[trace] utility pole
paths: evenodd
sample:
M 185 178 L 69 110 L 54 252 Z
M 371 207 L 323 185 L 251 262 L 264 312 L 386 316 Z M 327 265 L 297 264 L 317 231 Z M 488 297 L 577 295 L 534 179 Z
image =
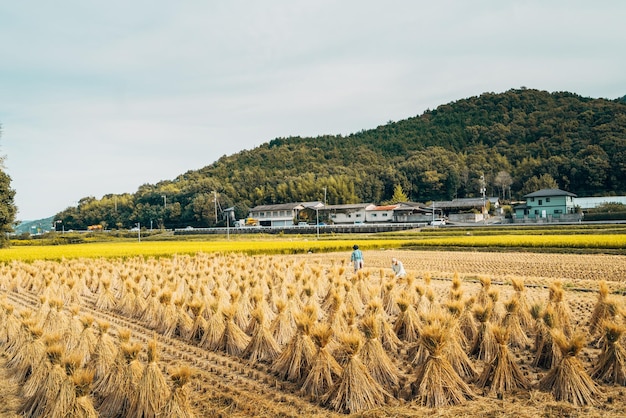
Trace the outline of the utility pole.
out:
M 483 223 L 486 223 L 486 216 L 485 197 L 486 190 L 485 183 L 485 179 L 483 174 L 480 178 L 481 182 L 481 186 L 480 191 L 482 195 L 482 207 Z
M 432 223 L 430 224 L 434 225 L 435 217 L 435 202 L 433 199 L 432 206 Z
M 213 191 L 214 197 L 214 202 L 215 218 L 215 222 L 217 226 L 218 220 L 218 216 L 217 199 L 217 194 L 215 190 Z

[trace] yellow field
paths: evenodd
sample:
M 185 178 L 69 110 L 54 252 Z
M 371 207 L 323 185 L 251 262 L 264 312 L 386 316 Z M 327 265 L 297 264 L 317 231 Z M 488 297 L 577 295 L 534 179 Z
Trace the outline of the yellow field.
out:
M 17 246 L 0 250 L 0 262 L 9 262 L 15 260 L 31 261 L 38 260 L 54 260 L 101 257 L 108 258 L 125 258 L 138 256 L 155 257 L 164 257 L 176 254 L 215 253 L 243 253 L 248 255 L 263 254 L 296 254 L 347 251 L 357 242 L 364 250 L 418 247 L 445 247 L 490 248 L 498 249 L 515 248 L 569 250 L 573 249 L 614 250 L 624 250 L 626 246 L 626 234 L 578 234 L 566 235 L 558 234 L 538 235 L 454 236 L 444 237 L 414 234 L 406 237 L 388 238 L 353 237 L 349 239 L 317 239 L 311 237 L 244 239 L 212 241 L 129 241 L 101 242 L 65 245 L 25 246 Z
M 539 248 L 579 248 L 583 249 L 587 248 L 600 249 L 621 249 L 626 247 L 626 234 L 590 234 L 588 235 L 514 235 L 447 237 L 428 238 L 423 240 L 415 241 L 414 244 L 421 246 L 448 246 L 471 247 L 516 247 Z
M 334 240 L 330 241 L 301 240 L 288 240 L 212 241 L 155 241 L 133 242 L 126 241 L 52 246 L 16 246 L 11 248 L 0 250 L 0 262 L 6 262 L 16 260 L 28 261 L 39 260 L 55 260 L 79 258 L 94 258 L 98 257 L 109 258 L 125 258 L 138 256 L 155 257 L 170 256 L 174 254 L 194 254 L 199 252 L 208 253 L 244 253 L 249 255 L 260 254 L 291 254 L 323 251 L 321 252 L 349 250 L 355 241 Z M 364 248 L 389 248 L 401 246 L 402 241 L 394 240 L 374 240 L 366 242 L 358 243 Z

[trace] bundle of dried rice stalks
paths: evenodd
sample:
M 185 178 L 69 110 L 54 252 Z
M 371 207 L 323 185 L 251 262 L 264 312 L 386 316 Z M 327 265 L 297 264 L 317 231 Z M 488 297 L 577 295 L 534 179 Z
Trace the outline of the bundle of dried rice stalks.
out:
M 140 379 L 135 389 L 135 393 L 128 412 L 128 417 L 145 418 L 155 418 L 159 416 L 170 395 L 170 391 L 166 380 L 158 364 L 158 360 L 157 343 L 155 339 L 148 343 L 147 354 L 148 363 L 144 369 Z
M 166 331 L 165 335 L 169 335 L 181 337 L 184 340 L 191 340 L 192 332 L 194 325 L 194 321 L 183 307 L 184 303 L 184 299 L 182 297 L 174 300 L 173 304 L 175 308 L 176 315 L 176 319 L 175 324 L 173 329 Z
M 603 321 L 604 337 L 604 345 L 603 350 L 591 374 L 593 378 L 598 379 L 610 384 L 626 386 L 626 350 L 622 344 L 621 339 L 622 335 L 626 332 L 626 326 L 607 321 Z
M 100 281 L 100 285 L 95 303 L 96 309 L 103 311 L 107 311 L 111 310 L 115 307 L 116 303 L 116 299 L 114 294 L 111 289 L 111 283 L 109 279 L 104 279 Z
M 599 284 L 599 292 L 598 299 L 595 305 L 589 322 L 590 334 L 594 337 L 602 331 L 604 321 L 607 320 L 613 319 L 618 315 L 619 310 L 617 301 L 609 296 L 609 289 L 606 281 L 601 281 Z
M 124 364 L 120 366 L 117 378 L 117 386 L 110 391 L 104 398 L 101 403 L 99 409 L 101 417 L 106 418 L 113 418 L 127 415 L 132 403 L 134 390 L 138 383 L 143 373 L 143 367 L 137 358 L 141 348 L 140 344 L 136 343 L 135 344 L 123 343 L 120 351 L 124 357 Z
M 365 342 L 361 350 L 359 355 L 363 363 L 367 368 L 374 379 L 384 387 L 394 392 L 398 391 L 400 387 L 400 382 L 403 377 L 403 373 L 394 363 L 387 354 L 384 349 L 380 339 L 380 322 L 377 317 L 373 315 L 369 315 L 362 319 L 359 327 L 365 338 Z
M 248 359 L 250 364 L 254 364 L 258 361 L 265 362 L 271 362 L 279 356 L 280 352 L 280 347 L 269 330 L 266 323 L 264 311 L 258 307 L 251 314 L 257 324 L 255 331 L 248 345 L 244 351 L 241 357 Z
M 540 390 L 552 393 L 557 401 L 564 401 L 569 402 L 577 406 L 590 405 L 598 404 L 599 391 L 595 384 L 584 368 L 580 360 L 576 357 L 584 346 L 585 342 L 584 336 L 580 334 L 573 336 L 569 341 L 562 331 L 557 330 L 553 332 L 553 340 L 558 346 L 561 352 L 561 358 L 557 364 L 540 380 L 539 385 Z
M 455 272 L 453 276 L 452 283 L 448 296 L 448 301 L 461 301 L 463 298 L 462 282 L 458 273 L 459 272 Z
M 216 348 L 219 350 L 223 351 L 230 355 L 241 357 L 243 353 L 250 343 L 250 337 L 235 323 L 234 318 L 238 309 L 237 305 L 232 305 L 221 312 L 224 318 L 224 330 Z
M 520 310 L 520 303 L 518 296 L 514 296 L 504 304 L 506 311 L 505 315 L 502 320 L 502 326 L 505 328 L 509 335 L 509 342 L 511 347 L 522 348 L 526 348 L 530 342 L 522 325 L 522 320 Z
M 506 392 L 516 389 L 530 389 L 530 382 L 522 372 L 514 360 L 512 355 L 509 350 L 508 345 L 509 335 L 508 330 L 503 327 L 497 326 L 493 328 L 494 336 L 499 348 L 493 360 L 485 365 L 482 373 L 476 382 L 477 386 L 481 388 L 488 387 L 492 393 L 498 394 L 499 398 Z
M 552 369 L 556 364 L 560 358 L 560 350 L 553 340 L 553 330 L 555 330 L 555 314 L 552 307 L 548 306 L 544 310 L 540 305 L 536 304 L 531 307 L 531 313 L 536 322 L 535 327 L 536 331 L 535 338 L 535 358 L 533 362 L 533 367 L 540 367 L 546 369 Z
M 43 329 L 47 332 L 62 332 L 66 329 L 69 320 L 67 315 L 63 312 L 64 304 L 63 300 L 58 298 L 51 298 L 47 301 L 50 308 L 48 312 L 41 325 Z
M 312 365 L 303 383 L 300 392 L 310 396 L 314 399 L 318 399 L 330 389 L 337 378 L 341 373 L 342 369 L 335 359 L 329 351 L 327 346 L 330 341 L 333 334 L 332 328 L 327 324 L 316 324 L 311 331 L 311 338 L 317 347 L 317 351 L 312 361 Z
M 32 372 L 32 370 L 45 355 L 46 346 L 42 340 L 43 330 L 31 320 L 23 321 L 23 329 L 20 331 L 25 334 L 24 342 L 20 345 L 17 345 L 14 353 L 7 361 L 6 366 L 9 370 L 9 375 L 20 384 L 23 384 Z
M 21 386 L 21 394 L 23 398 L 28 398 L 33 396 L 38 389 L 41 383 L 46 379 L 52 365 L 50 361 L 47 352 L 50 347 L 61 346 L 63 352 L 65 350 L 60 343 L 61 339 L 61 334 L 57 333 L 51 334 L 44 334 L 42 338 L 45 347 L 43 355 L 37 358 L 35 363 L 33 363 L 30 374 L 27 375 Z
M 65 330 L 63 340 L 65 344 L 65 350 L 68 352 L 72 351 L 79 342 L 81 334 L 83 330 L 83 326 L 79 315 L 80 311 L 80 306 L 76 305 L 72 305 L 68 310 L 70 315 L 68 325 Z
M 464 304 L 459 301 L 451 301 L 445 305 L 449 313 L 450 318 L 445 325 L 449 328 L 449 341 L 445 348 L 445 355 L 452 366 L 462 379 L 469 381 L 473 380 L 477 374 L 473 364 L 470 359 L 465 350 L 469 343 L 465 340 L 465 336 L 460 330 L 460 326 L 459 319 L 464 309 Z
M 94 319 L 91 315 L 83 315 L 80 319 L 82 329 L 77 344 L 70 350 L 74 353 L 78 354 L 81 358 L 81 362 L 80 366 L 83 367 L 91 360 L 92 353 L 94 352 L 97 339 L 92 326 Z
M 570 308 L 568 304 L 564 299 L 564 290 L 562 287 L 561 282 L 555 280 L 551 285 L 549 289 L 549 299 L 548 306 L 553 309 L 555 322 L 555 327 L 561 329 L 568 338 L 572 333 L 571 316 L 572 316 Z
M 396 302 L 399 296 L 399 289 L 397 285 L 396 279 L 392 279 L 383 283 L 382 288 L 382 301 L 385 312 L 390 316 L 396 316 L 400 312 Z
M 95 346 L 90 365 L 94 372 L 94 382 L 100 381 L 109 371 L 118 354 L 118 349 L 114 339 L 109 332 L 110 324 L 105 321 L 98 321 L 98 328 L 99 332 L 96 341 Z
M 477 332 L 470 349 L 469 355 L 485 362 L 490 362 L 496 355 L 498 348 L 493 332 L 493 324 L 489 321 L 493 310 L 491 303 L 485 306 L 480 305 L 474 306 L 473 311 L 474 317 L 478 323 L 478 327 Z
M 176 308 L 172 301 L 173 293 L 169 290 L 163 290 L 158 297 L 161 304 L 156 323 L 156 328 L 158 332 L 166 336 L 171 337 L 175 331 L 178 320 L 178 313 Z
M 420 325 L 420 319 L 414 307 L 406 297 L 402 297 L 397 300 L 397 304 L 400 311 L 394 324 L 394 331 L 400 340 L 409 343 L 415 343 L 419 341 L 421 323 Z
M 157 329 L 161 318 L 162 310 L 159 294 L 160 289 L 156 285 L 151 288 L 149 292 L 149 296 L 146 302 L 146 306 L 141 314 L 139 319 L 146 324 L 146 326 L 152 329 Z
M 277 314 L 270 326 L 270 331 L 278 344 L 282 347 L 289 343 L 296 332 L 296 324 L 287 302 L 283 300 L 278 300 L 274 303 L 276 304 Z
M 166 417 L 189 418 L 194 418 L 195 415 L 188 399 L 188 388 L 187 386 L 192 376 L 192 372 L 190 368 L 186 366 L 181 366 L 181 367 L 170 372 L 170 376 L 173 382 L 173 387 L 171 391 L 171 394 L 162 412 L 161 416 Z
M 209 305 L 209 310 L 211 315 L 207 321 L 203 334 L 202 340 L 200 342 L 200 346 L 211 351 L 217 350 L 218 345 L 225 329 L 225 320 L 223 316 L 218 302 L 214 302 Z
M 62 362 L 66 376 L 62 382 L 58 392 L 52 401 L 47 406 L 43 413 L 45 417 L 64 417 L 68 416 L 76 402 L 76 393 L 74 384 L 72 380 L 73 374 L 79 369 L 81 361 L 80 355 L 74 353 L 63 358 Z
M 8 345 L 13 343 L 13 342 L 20 332 L 21 322 L 17 316 L 15 315 L 14 306 L 8 303 L 3 302 L 1 311 L 5 312 L 4 313 L 4 319 L 0 325 L 0 344 L 4 346 L 6 351 Z
M 469 343 L 473 342 L 476 336 L 477 332 L 477 325 L 473 313 L 473 308 L 475 301 L 475 297 L 469 297 L 462 301 L 464 306 L 458 321 L 459 323 L 459 328 L 468 344 L 465 348 L 469 348 Z
M 206 327 L 206 321 L 203 314 L 205 308 L 205 304 L 200 300 L 195 298 L 187 305 L 192 314 L 193 322 L 189 336 L 192 341 L 199 342 L 202 340 L 203 334 Z
M 356 413 L 382 406 L 391 396 L 370 374 L 359 358 L 358 354 L 362 344 L 361 337 L 357 334 L 347 334 L 341 337 L 344 352 L 346 352 L 349 357 L 339 379 L 322 399 L 322 404 L 332 409 L 345 413 Z
M 97 380 L 94 381 L 93 387 L 93 391 L 99 401 L 107 396 L 112 392 L 117 390 L 121 384 L 122 377 L 126 363 L 125 353 L 116 346 L 115 351 L 116 355 L 112 362 L 109 358 L 97 360 L 107 363 L 110 367 L 104 366 L 102 367 L 103 374 L 99 376 Z M 118 330 L 119 347 L 120 346 L 128 345 L 131 337 L 131 331 L 125 328 Z
M 299 313 L 295 315 L 297 330 L 289 343 L 272 364 L 272 369 L 280 378 L 296 382 L 301 382 L 309 373 L 316 350 L 314 342 L 310 338 L 310 330 L 313 325 L 313 321 L 311 317 L 304 313 Z
M 481 288 L 476 299 L 476 303 L 480 305 L 485 305 L 493 301 L 489 295 L 491 288 L 491 278 L 487 277 L 480 277 L 479 280 Z
M 463 403 L 474 398 L 471 388 L 461 378 L 452 367 L 445 355 L 445 348 L 449 338 L 449 330 L 439 324 L 435 321 L 422 329 L 420 343 L 429 354 L 425 362 L 416 369 L 415 381 L 411 384 L 412 394 L 420 405 L 434 408 Z
M 368 303 L 368 305 L 365 316 L 372 315 L 379 321 L 380 336 L 380 340 L 385 350 L 389 351 L 393 353 L 398 353 L 403 344 L 395 332 L 391 323 L 391 319 L 383 308 L 382 300 L 375 298 Z
M 243 330 L 247 326 L 249 319 L 249 315 L 251 308 L 248 298 L 243 297 L 243 293 L 245 292 L 245 284 L 241 282 L 239 290 L 230 292 L 230 306 L 238 306 L 232 313 L 232 318 L 234 322 L 239 328 Z
M 75 394 L 74 401 L 69 410 L 68 417 L 77 418 L 98 418 L 99 416 L 94 406 L 93 401 L 90 395 L 91 387 L 94 376 L 94 371 L 87 369 L 78 369 L 72 376 L 72 381 L 74 386 Z
M 57 343 L 48 347 L 46 351 L 46 355 L 50 365 L 43 380 L 36 382 L 37 386 L 35 391 L 32 396 L 26 398 L 24 402 L 18 411 L 19 414 L 29 417 L 47 417 L 46 412 L 53 408 L 57 396 L 64 382 L 67 378 L 65 371 L 61 363 L 64 350 L 63 346 Z
M 511 283 L 518 301 L 519 308 L 518 309 L 518 315 L 523 329 L 527 332 L 532 329 L 533 323 L 533 319 L 530 312 L 530 305 L 526 296 L 526 290 L 524 280 L 521 278 L 516 277 L 511 279 Z

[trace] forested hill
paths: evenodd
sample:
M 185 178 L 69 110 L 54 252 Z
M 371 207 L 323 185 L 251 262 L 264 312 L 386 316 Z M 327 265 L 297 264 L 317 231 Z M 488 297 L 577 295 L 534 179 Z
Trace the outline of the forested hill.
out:
M 626 101 L 624 97 L 614 100 L 585 98 L 568 92 L 551 93 L 529 89 L 519 89 L 499 94 L 487 93 L 440 106 L 415 117 L 345 136 L 334 136 L 277 138 L 254 149 L 223 157 L 203 169 L 188 172 L 171 181 L 141 186 L 136 193 L 122 196 L 106 196 L 100 200 L 85 197 L 76 208 L 70 208 L 57 216 L 82 225 L 104 223 L 111 227 L 159 218 L 168 226 L 193 225 L 210 225 L 215 222 L 213 203 L 217 194 L 220 207 L 234 206 L 238 216 L 245 216 L 249 208 L 261 204 L 322 200 L 325 187 L 328 204 L 363 202 L 381 203 L 391 199 L 395 188 L 398 184 L 411 201 L 423 201 L 479 196 L 483 175 L 488 194 L 516 199 L 541 187 L 558 187 L 581 196 L 616 194 L 626 194 Z M 114 198 L 117 203 L 117 215 L 104 209 L 111 206 Z M 162 195 L 167 195 L 167 208 L 162 208 Z M 122 201 L 127 210 L 119 210 Z

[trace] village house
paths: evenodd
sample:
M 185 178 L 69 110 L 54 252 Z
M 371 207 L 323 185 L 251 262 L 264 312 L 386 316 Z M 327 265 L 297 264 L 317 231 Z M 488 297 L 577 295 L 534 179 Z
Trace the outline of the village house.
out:
M 479 198 L 459 198 L 448 201 L 436 201 L 430 204 L 430 208 L 434 207 L 434 211 L 441 211 L 447 220 L 451 222 L 470 223 L 480 222 L 486 219 L 491 203 L 492 202 L 488 199 Z
M 558 189 L 543 189 L 523 196 L 526 199 L 525 203 L 514 206 L 514 222 L 565 222 L 579 221 L 581 218 L 581 214 L 577 213 L 575 202 L 576 194 Z
M 394 218 L 394 211 L 398 205 L 384 205 L 382 206 L 375 206 L 366 210 L 366 216 L 365 221 L 369 223 L 376 223 L 393 222 Z
M 393 211 L 393 221 L 399 223 L 430 223 L 435 217 L 440 218 L 442 217 L 440 209 L 439 211 L 435 210 L 435 214 L 433 217 L 433 211 L 431 207 L 427 207 L 423 203 L 411 202 L 402 202 L 397 204 Z
M 359 204 L 327 205 L 319 210 L 324 212 L 326 218 L 330 220 L 331 223 L 336 224 L 358 224 L 366 222 L 366 214 L 368 210 L 371 210 L 377 206 L 370 203 L 361 203 Z
M 260 205 L 251 209 L 247 218 L 260 226 L 273 227 L 280 227 L 293 226 L 295 221 L 297 222 L 299 212 L 305 208 L 301 203 L 286 203 L 284 204 Z

